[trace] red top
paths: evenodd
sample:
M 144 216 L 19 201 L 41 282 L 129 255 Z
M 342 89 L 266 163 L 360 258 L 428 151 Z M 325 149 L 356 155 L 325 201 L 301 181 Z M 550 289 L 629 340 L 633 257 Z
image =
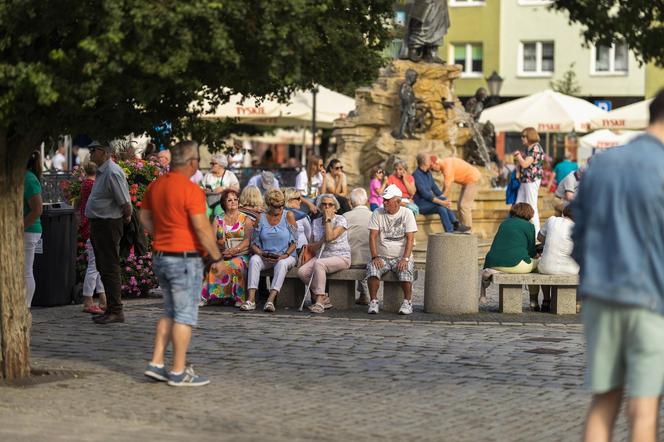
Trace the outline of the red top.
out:
M 199 186 L 191 182 L 189 178 L 179 172 L 167 172 L 149 185 L 143 197 L 141 204 L 141 209 L 151 211 L 154 229 L 154 236 L 153 247 L 155 251 L 169 252 L 204 251 L 199 242 L 190 219 L 190 215 L 206 214 L 206 208 L 205 193 Z
M 409 192 L 403 181 L 404 180 L 397 178 L 394 174 L 390 174 L 388 178 L 388 184 L 393 184 L 397 186 L 402 192 L 402 198 L 412 198 L 412 196 Z M 409 183 L 414 184 L 414 179 L 412 175 L 409 175 L 408 178 Z
M 81 185 L 80 200 L 79 208 L 80 218 L 79 232 L 84 242 L 88 240 L 90 235 L 89 228 L 89 220 L 85 215 L 85 211 L 86 205 L 94 184 L 94 179 L 86 178 Z

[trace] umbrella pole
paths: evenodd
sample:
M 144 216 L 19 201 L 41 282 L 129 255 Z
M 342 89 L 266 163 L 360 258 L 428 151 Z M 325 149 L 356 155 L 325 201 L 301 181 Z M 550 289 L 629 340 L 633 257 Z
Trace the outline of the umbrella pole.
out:
M 306 167 L 307 160 L 306 149 L 307 151 L 306 140 L 306 129 L 303 129 L 303 134 L 301 150 L 301 163 L 302 167 Z
M 316 151 L 316 133 L 317 129 L 316 124 L 316 116 L 317 98 L 318 88 L 315 86 L 312 90 L 313 105 L 312 108 L 312 151 L 313 151 L 320 155 L 320 153 Z

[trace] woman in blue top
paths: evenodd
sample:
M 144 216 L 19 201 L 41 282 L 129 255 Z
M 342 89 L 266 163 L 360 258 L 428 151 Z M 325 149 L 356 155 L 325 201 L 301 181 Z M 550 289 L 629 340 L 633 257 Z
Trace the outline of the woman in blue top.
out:
M 285 200 L 283 192 L 278 189 L 269 189 L 264 196 L 268 208 L 267 212 L 260 215 L 259 222 L 252 232 L 251 249 L 254 254 L 249 261 L 248 278 L 248 298 L 239 309 L 243 311 L 256 310 L 255 298 L 260 276 L 260 272 L 264 269 L 274 268 L 274 274 L 271 281 L 270 293 L 267 301 L 264 306 L 264 311 L 275 312 L 274 300 L 280 291 L 287 272 L 297 263 L 294 253 L 297 243 L 297 225 L 293 213 L 284 210 Z
M 27 307 L 30 309 L 36 286 L 33 270 L 34 259 L 36 247 L 42 235 L 42 227 L 40 219 L 42 212 L 42 190 L 40 182 L 42 171 L 41 156 L 39 151 L 35 150 L 31 154 L 28 160 L 26 173 L 24 181 L 24 192 L 23 196 L 24 208 L 24 238 L 25 260 L 25 278 Z

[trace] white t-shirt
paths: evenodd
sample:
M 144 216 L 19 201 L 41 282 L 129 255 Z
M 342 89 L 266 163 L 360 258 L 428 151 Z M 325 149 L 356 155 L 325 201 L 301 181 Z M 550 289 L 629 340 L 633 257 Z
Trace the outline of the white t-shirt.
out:
M 306 168 L 299 172 L 296 178 L 295 188 L 299 190 L 303 196 L 308 196 L 310 193 L 311 187 L 316 187 L 314 188 L 319 189 L 323 181 L 322 174 L 319 172 L 312 177 L 311 183 L 309 183 L 307 172 Z
M 414 232 L 418 231 L 415 217 L 412 211 L 400 205 L 398 212 L 392 215 L 386 213 L 383 207 L 378 208 L 373 212 L 369 225 L 369 230 L 379 230 L 379 235 L 377 241 L 377 252 L 379 256 L 387 258 L 395 258 L 403 256 L 406 244 L 406 233 Z
M 200 183 L 200 186 L 208 189 L 211 187 L 213 191 L 216 188 L 220 186 L 224 188 L 233 187 L 239 190 L 239 182 L 235 174 L 226 169 L 222 177 L 219 177 L 210 172 L 206 173 Z
M 573 242 L 571 238 L 571 233 L 574 226 L 574 222 L 568 218 L 552 216 L 548 220 L 539 232 L 545 237 L 544 250 L 538 264 L 538 272 L 544 274 L 579 274 L 579 266 L 571 256 L 573 246 Z
M 54 156 L 52 160 L 52 164 L 53 168 L 60 171 L 64 170 L 64 166 L 66 165 L 66 157 L 58 152 Z
M 325 248 L 321 254 L 321 258 L 336 256 L 344 258 L 351 259 L 351 251 L 348 239 L 348 235 L 347 231 L 348 227 L 347 221 L 342 215 L 336 215 L 332 221 L 332 228 L 342 227 L 344 228 L 344 232 L 334 240 L 329 242 L 325 243 Z M 313 242 L 317 242 L 324 237 L 325 230 L 322 222 L 323 218 L 322 217 L 314 220 L 312 225 L 313 235 Z

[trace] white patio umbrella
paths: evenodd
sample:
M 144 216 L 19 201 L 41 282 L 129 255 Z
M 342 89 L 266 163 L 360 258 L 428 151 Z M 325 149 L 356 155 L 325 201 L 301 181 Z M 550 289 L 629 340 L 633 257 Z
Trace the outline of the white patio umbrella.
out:
M 228 103 L 219 106 L 215 109 L 210 109 L 201 117 L 205 119 L 215 119 L 236 118 L 242 123 L 262 125 L 308 127 L 312 124 L 313 112 L 313 96 L 311 91 L 299 91 L 291 96 L 289 102 L 285 104 L 272 100 L 263 100 L 259 105 L 255 99 L 248 98 L 242 101 L 242 95 L 238 94 L 232 96 Z M 344 117 L 355 108 L 355 100 L 351 98 L 318 85 L 318 91 L 316 99 L 316 125 L 320 128 L 331 128 L 335 119 Z
M 205 112 L 202 116 L 203 119 L 213 120 L 231 118 L 235 118 L 242 123 L 260 125 L 285 126 L 297 126 L 302 124 L 310 116 L 308 108 L 301 104 L 288 104 L 280 103 L 275 100 L 264 99 L 260 102 L 253 98 L 245 98 L 240 94 L 231 95 L 230 101 L 212 109 L 204 105 Z
M 579 147 L 577 155 L 579 161 L 583 163 L 598 150 L 607 149 L 623 145 L 627 143 L 632 139 L 642 134 L 642 131 L 614 131 L 606 129 L 600 129 L 579 138 Z
M 615 129 L 644 129 L 648 126 L 649 114 L 649 106 L 653 99 L 649 99 L 618 108 L 601 117 L 592 119 L 591 123 L 594 128 Z
M 519 132 L 528 127 L 534 127 L 539 133 L 555 133 L 575 131 L 580 132 L 588 132 L 591 118 L 605 116 L 606 112 L 588 101 L 556 92 L 552 90 L 546 90 L 535 94 L 492 107 L 484 111 L 481 115 L 480 122 L 491 121 L 497 132 Z

